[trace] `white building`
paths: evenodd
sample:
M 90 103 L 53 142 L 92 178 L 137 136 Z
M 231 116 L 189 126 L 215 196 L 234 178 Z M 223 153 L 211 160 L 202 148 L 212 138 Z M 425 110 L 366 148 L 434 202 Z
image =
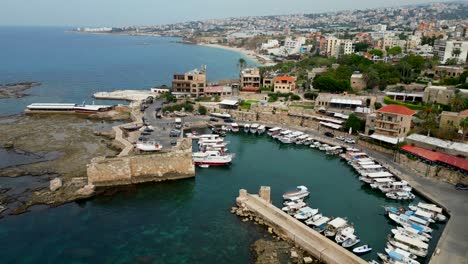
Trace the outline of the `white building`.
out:
M 348 55 L 354 53 L 354 43 L 350 40 L 339 40 L 339 45 L 337 45 L 337 50 L 335 55 L 338 57 L 342 56 L 343 55 Z
M 373 25 L 372 28 L 373 31 L 382 32 L 386 31 L 387 29 L 387 25 L 381 24 L 376 24 L 378 25 Z
M 305 37 L 298 37 L 295 39 L 288 37 L 285 40 L 284 46 L 278 47 L 280 48 L 275 48 L 267 49 L 268 53 L 271 54 L 279 56 L 287 56 L 297 54 L 299 54 L 301 50 L 302 45 L 304 45 L 306 41 Z
M 271 39 L 266 42 L 268 43 L 262 43 L 261 48 L 261 50 L 266 50 L 274 48 L 278 48 L 279 46 L 279 41 L 275 39 Z
M 449 40 L 437 40 L 434 45 L 434 53 L 439 59 L 441 63 L 445 64 L 447 60 L 453 58 L 457 59 L 457 63 L 462 64 L 466 62 L 467 55 L 468 51 L 468 41 L 464 40 L 465 41 Z

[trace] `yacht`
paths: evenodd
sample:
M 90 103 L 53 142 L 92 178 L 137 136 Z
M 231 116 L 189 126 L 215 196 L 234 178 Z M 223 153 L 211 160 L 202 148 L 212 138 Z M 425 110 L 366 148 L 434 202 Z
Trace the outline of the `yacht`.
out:
M 432 229 L 427 226 L 428 222 L 422 219 L 413 216 L 403 215 L 405 214 L 399 215 L 389 212 L 388 216 L 389 216 L 390 219 L 404 227 L 411 227 L 417 230 L 423 229 L 422 230 L 422 231 L 428 233 L 432 232 Z
M 250 124 L 245 124 L 244 127 L 244 132 L 247 133 L 249 132 L 250 128 Z
M 196 152 L 192 154 L 193 162 L 197 165 L 223 166 L 228 165 L 231 163 L 234 156 L 233 154 L 227 154 L 222 151 L 207 151 L 203 152 Z

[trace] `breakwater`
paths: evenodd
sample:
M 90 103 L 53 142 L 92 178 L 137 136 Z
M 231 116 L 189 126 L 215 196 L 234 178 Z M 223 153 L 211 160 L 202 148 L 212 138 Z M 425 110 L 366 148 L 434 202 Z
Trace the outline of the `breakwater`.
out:
M 240 209 L 244 211 L 249 211 L 262 218 L 265 223 L 274 229 L 274 232 L 284 239 L 293 241 L 297 245 L 322 262 L 333 264 L 340 264 L 344 263 L 353 264 L 363 264 L 368 263 L 320 234 L 294 218 L 285 213 L 270 203 L 270 187 L 261 187 L 259 195 L 250 194 L 244 189 L 239 190 L 239 197 L 236 198 L 236 202 Z

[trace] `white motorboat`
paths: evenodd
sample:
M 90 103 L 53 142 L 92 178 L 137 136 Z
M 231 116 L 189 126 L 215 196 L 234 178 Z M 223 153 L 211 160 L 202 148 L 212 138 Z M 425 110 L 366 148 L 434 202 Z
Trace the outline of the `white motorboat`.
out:
M 307 187 L 305 186 L 297 186 L 296 189 L 289 191 L 285 192 L 283 195 L 283 199 L 288 200 L 297 200 L 306 197 L 310 194 Z
M 231 163 L 234 156 L 233 154 L 227 154 L 221 151 L 208 151 L 204 152 L 196 152 L 192 154 L 193 161 L 195 165 L 202 165 L 219 166 L 223 166 L 228 165 Z
M 316 227 L 323 226 L 329 222 L 330 220 L 330 218 L 322 215 L 323 214 L 317 214 L 318 217 L 315 217 L 315 216 L 308 220 L 313 220 L 311 221 L 306 221 L 306 224 L 309 225 Z
M 208 168 L 211 166 L 207 164 L 201 164 L 197 166 L 200 166 L 198 167 L 204 168 Z
M 369 252 L 372 251 L 372 248 L 367 245 L 362 245 L 364 246 L 357 247 L 352 250 L 354 252 L 352 253 L 359 254 L 364 254 Z
M 244 132 L 247 133 L 250 131 L 250 124 L 245 124 L 244 127 Z
M 300 209 L 299 209 L 295 215 L 293 216 L 297 219 L 300 220 L 304 220 L 309 218 L 318 213 L 318 209 L 316 209 L 308 207 L 304 207 Z
M 402 263 L 407 264 L 419 264 L 419 262 L 413 259 L 405 257 L 405 256 L 401 254 L 394 251 L 387 251 L 386 250 L 388 258 L 386 263 L 385 261 L 384 263 L 398 264 Z
M 410 184 L 406 181 L 393 181 L 395 182 L 390 182 L 387 184 L 380 186 L 379 187 L 380 190 L 385 193 L 392 192 L 411 192 L 412 190 L 411 186 L 408 185 Z
M 288 212 L 298 210 L 306 206 L 306 202 L 305 204 L 302 200 L 297 200 L 299 201 L 288 201 L 282 209 L 282 211 Z
M 355 230 L 354 229 L 352 226 L 345 226 L 339 229 L 338 229 L 335 237 L 335 241 L 339 244 L 344 242 L 346 240 L 352 235 L 354 235 Z
M 308 137 L 304 143 L 303 144 L 307 146 L 311 145 L 313 143 L 314 139 L 312 137 Z
M 421 203 L 421 202 L 416 205 L 412 204 L 409 205 L 410 210 L 415 211 L 421 210 L 432 214 L 432 218 L 438 221 L 444 221 L 448 218 L 444 215 L 443 214 L 443 209 L 434 204 Z
M 257 130 L 257 134 L 259 135 L 263 134 L 266 130 L 266 127 L 264 125 L 260 125 Z
M 331 146 L 327 144 L 323 144 L 319 146 L 318 149 L 322 151 L 324 151 L 329 147 Z
M 394 246 L 388 242 L 387 242 L 385 250 L 388 254 L 389 251 L 393 251 L 398 253 L 408 258 L 417 259 L 418 256 L 415 255 L 409 252 L 409 247 L 403 244 L 398 244 L 399 247 Z
M 433 238 L 432 237 L 430 234 L 424 232 L 422 228 L 418 227 L 406 226 L 402 226 L 404 227 L 397 227 L 397 230 L 404 232 L 412 233 L 412 234 L 416 235 L 423 236 L 429 239 L 429 240 Z M 416 229 L 417 228 L 419 229 Z
M 278 134 L 281 132 L 281 128 L 279 127 L 276 127 L 269 129 L 267 132 L 268 135 L 271 136 Z
M 404 229 L 401 230 L 397 229 L 392 229 L 391 231 L 394 235 L 398 234 L 403 235 L 420 240 L 424 242 L 429 242 L 430 239 L 428 237 L 416 234 L 413 233 Z
M 371 188 L 374 189 L 378 189 L 380 186 L 385 185 L 394 181 L 395 181 L 395 178 L 391 177 L 388 177 L 384 178 L 379 178 L 373 179 L 373 183 L 370 184 Z
M 231 131 L 236 133 L 237 132 L 239 131 L 239 125 L 236 123 L 231 123 Z
M 415 198 L 415 195 L 410 192 L 388 192 L 387 194 L 386 192 L 386 197 L 391 199 L 398 200 L 411 200 Z
M 318 220 L 324 217 L 323 216 L 323 215 L 319 213 L 315 215 L 306 220 L 305 223 L 308 225 L 313 225 L 311 224 Z
M 250 128 L 249 132 L 254 134 L 256 133 L 259 126 L 259 124 L 252 124 L 250 127 Z
M 353 233 L 351 236 L 350 234 L 344 242 L 343 240 L 342 246 L 345 248 L 353 247 L 355 245 L 359 243 L 360 243 L 360 239 L 356 236 Z
M 345 219 L 338 217 L 328 223 L 326 228 L 324 232 L 325 236 L 330 237 L 334 237 L 336 234 L 338 229 L 347 225 L 347 221 Z
M 429 233 L 433 230 L 427 226 L 428 222 L 422 219 L 418 218 L 414 216 L 409 216 L 404 214 L 398 215 L 394 213 L 390 212 L 389 211 L 388 217 L 397 223 L 405 227 L 412 227 L 412 228 L 417 230 L 421 229 L 425 232 Z
M 146 152 L 156 152 L 160 151 L 163 147 L 159 142 L 153 141 L 140 141 L 136 143 L 136 148 L 141 151 Z
M 302 136 L 298 136 L 295 140 L 294 143 L 299 145 L 300 144 L 304 144 L 304 143 L 308 137 L 308 135 L 300 135 Z
M 405 245 L 408 247 L 408 251 L 411 253 L 416 255 L 420 257 L 424 257 L 427 255 L 428 251 L 428 244 L 419 240 L 405 236 L 401 235 L 395 235 L 394 238 L 389 237 L 388 239 L 390 243 L 391 244 L 397 247 L 401 244 Z

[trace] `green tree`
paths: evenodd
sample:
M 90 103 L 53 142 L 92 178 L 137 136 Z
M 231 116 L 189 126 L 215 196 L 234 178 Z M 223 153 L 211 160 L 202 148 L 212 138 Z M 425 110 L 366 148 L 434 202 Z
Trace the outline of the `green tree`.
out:
M 460 92 L 457 88 L 454 95 L 451 99 L 449 103 L 450 106 L 452 111 L 457 112 L 459 112 L 467 108 L 466 103 L 466 101 L 461 97 Z
M 373 49 L 368 52 L 368 53 L 376 56 L 381 57 L 383 56 L 383 51 L 378 49 Z
M 245 59 L 244 58 L 240 58 L 238 61 L 238 68 L 239 66 L 240 70 L 243 70 L 247 65 L 247 63 Z
M 424 133 L 427 133 L 428 136 L 430 136 L 432 130 L 433 132 L 437 126 L 437 110 L 430 106 L 421 111 L 420 115 L 422 119 L 422 122 L 421 127 Z
M 458 63 L 458 59 L 456 58 L 450 58 L 446 60 L 445 65 L 457 65 Z
M 366 82 L 367 87 L 368 89 L 372 89 L 377 86 L 379 85 L 380 80 L 378 72 L 374 69 L 371 69 L 365 73 L 364 74 L 364 79 Z
M 461 51 L 458 47 L 457 49 L 453 49 L 452 54 L 452 56 L 457 57 L 461 54 Z
M 355 52 L 363 52 L 367 51 L 367 50 L 369 46 L 369 44 L 365 42 L 360 42 L 355 44 Z
M 338 80 L 330 76 L 324 75 L 320 75 L 314 79 L 313 84 L 314 88 L 323 91 L 336 92 L 340 92 L 350 90 L 350 84 L 348 80 Z
M 345 130 L 348 131 L 351 127 L 354 132 L 363 131 L 365 127 L 365 121 L 360 119 L 354 114 L 350 114 L 347 120 L 344 125 Z
M 200 114 L 201 115 L 206 115 L 207 113 L 207 108 L 205 106 L 201 105 L 199 105 L 198 110 L 198 111 Z
M 468 71 L 466 71 L 462 73 L 459 77 L 459 83 L 461 84 L 465 84 L 467 80 L 468 76 Z
M 465 140 L 465 135 L 468 130 L 468 117 L 466 117 L 460 121 L 460 127 L 463 133 L 462 141 L 464 142 Z
M 394 46 L 396 47 L 393 47 L 388 50 L 388 54 L 394 56 L 402 53 L 402 48 L 398 46 Z

